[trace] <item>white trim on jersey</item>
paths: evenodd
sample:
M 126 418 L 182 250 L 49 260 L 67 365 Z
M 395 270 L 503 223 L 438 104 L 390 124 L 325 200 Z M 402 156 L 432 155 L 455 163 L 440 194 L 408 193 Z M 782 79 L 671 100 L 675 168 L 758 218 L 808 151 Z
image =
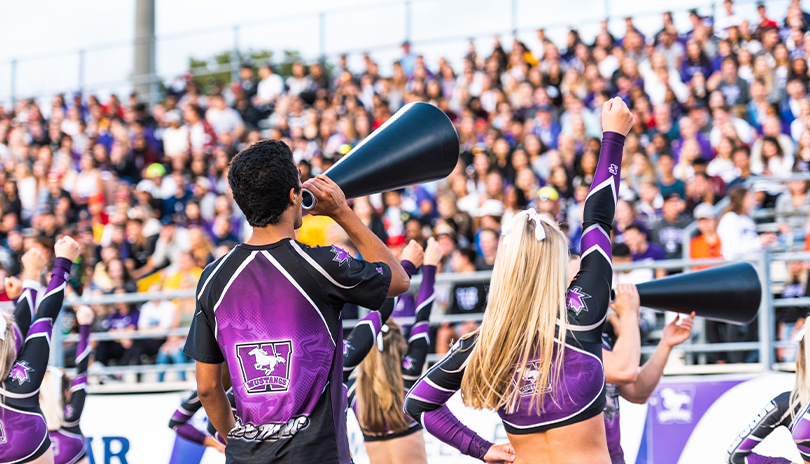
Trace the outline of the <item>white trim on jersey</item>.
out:
M 238 247 L 234 247 L 223 257 L 208 277 L 202 287 L 197 297 L 198 300 L 201 297 L 211 280 L 217 272 L 222 265 L 227 261 L 230 256 Z
M 301 249 L 295 241 L 291 241 L 290 243 L 295 251 L 300 255 L 315 269 L 334 285 L 340 288 L 345 289 L 351 289 L 355 287 L 361 283 L 361 282 L 351 286 L 346 286 L 339 283 L 325 270 L 310 256 Z
M 245 268 L 255 257 L 258 251 L 253 251 L 240 265 L 233 274 L 224 288 L 221 293 L 219 299 L 213 308 L 215 328 L 214 326 L 214 337 L 216 337 L 218 332 L 218 324 L 216 320 L 215 312 L 225 296 L 229 288 L 236 279 Z
M 318 306 L 314 303 L 310 297 L 300 286 L 295 280 L 268 251 L 265 250 L 261 252 L 268 260 L 272 264 L 276 267 L 301 294 L 310 303 L 322 320 L 326 328 L 334 345 L 337 345 L 332 335 L 330 328 Z M 290 242 L 294 245 L 295 245 L 295 242 Z

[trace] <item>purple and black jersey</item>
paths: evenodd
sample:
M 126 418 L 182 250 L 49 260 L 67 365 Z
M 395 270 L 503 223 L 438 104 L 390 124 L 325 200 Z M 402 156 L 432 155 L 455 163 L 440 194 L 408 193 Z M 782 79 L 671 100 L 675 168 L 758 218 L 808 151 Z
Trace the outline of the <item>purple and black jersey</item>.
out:
M 731 464 L 791 464 L 789 459 L 764 456 L 753 452 L 754 448 L 774 430 L 781 426 L 789 429 L 804 461 L 810 461 L 810 414 L 808 410 L 809 405 L 801 410 L 798 404 L 794 411 L 790 411 L 790 400 L 791 392 L 787 391 L 779 395 L 769 402 L 766 406 L 756 417 L 753 422 L 740 433 L 727 452 L 726 463 Z
M 408 349 L 401 363 L 401 371 L 406 395 L 421 374 L 430 347 L 429 332 L 429 320 L 435 296 L 434 292 L 436 267 L 432 265 L 424 265 L 422 269 L 422 280 L 416 301 L 416 316 L 408 338 Z M 355 378 L 349 379 L 349 375 L 371 349 L 387 316 L 382 307 L 379 312 L 372 312 L 360 321 L 344 343 L 344 380 L 347 390 L 348 403 L 357 415 L 356 388 Z M 391 432 L 378 436 L 364 434 L 364 441 L 385 441 L 409 435 L 423 429 L 418 422 L 408 416 L 408 430 L 398 433 Z M 392 301 L 391 307 L 394 307 L 393 299 L 387 299 L 386 303 Z
M 228 363 L 236 404 L 236 427 L 229 433 L 226 454 L 227 462 L 351 463 L 343 406 L 342 371 L 343 367 L 341 309 L 346 302 L 372 308 L 380 307 L 386 298 L 391 279 L 391 270 L 385 263 L 371 263 L 354 259 L 338 247 L 308 247 L 288 238 L 273 244 L 261 246 L 240 244 L 225 256 L 208 266 L 201 276 L 197 291 L 197 307 L 184 352 L 202 363 Z
M 48 363 L 53 324 L 62 306 L 65 288 L 72 262 L 64 258 L 57 258 L 47 290 L 41 301 L 37 312 L 11 370 L 9 377 L 4 380 L 0 393 L 0 397 L 5 398 L 0 403 L 0 462 L 7 463 L 24 463 L 32 461 L 46 452 L 51 445 L 47 426 L 39 405 L 39 391 Z M 32 300 L 21 298 L 19 304 L 32 304 Z
M 87 451 L 88 443 L 80 428 L 80 421 L 87 395 L 87 371 L 90 351 L 89 340 L 91 325 L 80 325 L 79 330 L 80 337 L 76 353 L 76 361 L 77 371 L 71 385 L 71 397 L 64 409 L 64 421 L 60 429 L 49 432 L 54 456 L 54 464 L 74 464 L 83 458 Z
M 611 383 L 606 383 L 606 402 L 604 410 L 604 415 L 607 443 L 612 464 L 625 464 L 623 451 L 621 444 L 620 415 L 620 406 L 619 399 L 620 395 L 619 386 Z M 607 335 L 603 333 L 602 338 L 603 349 L 611 352 L 616 340 L 613 340 Z
M 554 383 L 558 387 L 543 397 L 543 409 L 539 414 L 530 404 L 532 397 L 538 388 L 549 388 L 537 383 L 539 362 L 530 359 L 525 373 L 515 372 L 515 382 L 521 385 L 521 400 L 516 411 L 510 414 L 503 409 L 498 411 L 507 432 L 511 434 L 529 434 L 579 422 L 597 416 L 605 409 L 605 382 L 602 361 L 602 342 L 601 335 L 609 304 L 612 275 L 610 236 L 619 186 L 624 136 L 607 131 L 603 137 L 602 149 L 593 183 L 584 205 L 581 268 L 569 287 L 567 294 L 568 331 L 562 369 L 563 377 Z M 492 444 L 462 425 L 445 404 L 460 388 L 468 358 L 478 340 L 477 333 L 459 341 L 442 361 L 433 366 L 411 389 L 405 400 L 405 411 L 412 417 L 420 421 L 428 432 L 467 455 L 482 459 Z

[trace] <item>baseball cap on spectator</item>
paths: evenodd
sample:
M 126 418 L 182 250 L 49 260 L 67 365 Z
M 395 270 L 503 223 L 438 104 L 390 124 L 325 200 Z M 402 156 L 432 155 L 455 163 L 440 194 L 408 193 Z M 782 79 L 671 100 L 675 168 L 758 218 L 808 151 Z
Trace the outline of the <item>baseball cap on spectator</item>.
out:
M 405 239 L 404 235 L 392 235 L 387 238 L 387 246 L 392 247 L 400 247 L 405 246 Z
M 695 207 L 693 214 L 695 220 L 715 218 L 716 216 L 713 205 L 709 203 L 701 203 Z
M 537 196 L 538 200 L 543 201 L 555 201 L 559 200 L 559 195 L 555 188 L 548 186 L 538 189 Z
M 147 167 L 146 172 L 146 178 L 163 177 L 166 173 L 166 168 L 162 164 L 158 163 L 153 163 Z
M 680 194 L 679 192 L 670 192 L 664 199 L 665 203 L 666 201 L 675 200 L 679 200 L 679 201 L 683 199 Z
M 502 202 L 494 199 L 489 199 L 484 202 L 478 209 L 477 214 L 478 217 L 488 216 L 495 217 L 500 217 L 503 215 L 504 209 Z
M 438 224 L 435 229 L 434 232 L 437 238 L 443 236 L 448 236 L 453 239 L 455 239 L 456 232 L 452 227 L 447 224 Z

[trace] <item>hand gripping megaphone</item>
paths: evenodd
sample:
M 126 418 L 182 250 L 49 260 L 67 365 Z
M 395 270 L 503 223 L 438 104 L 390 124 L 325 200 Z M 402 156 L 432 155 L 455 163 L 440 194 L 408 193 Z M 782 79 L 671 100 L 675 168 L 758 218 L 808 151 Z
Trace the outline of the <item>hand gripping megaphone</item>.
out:
M 443 178 L 450 174 L 457 164 L 459 153 L 459 139 L 453 124 L 445 113 L 435 106 L 420 101 L 405 106 L 324 173 L 342 189 L 347 199 L 400 188 Z M 302 204 L 303 210 L 311 210 L 315 205 L 315 197 L 304 187 Z

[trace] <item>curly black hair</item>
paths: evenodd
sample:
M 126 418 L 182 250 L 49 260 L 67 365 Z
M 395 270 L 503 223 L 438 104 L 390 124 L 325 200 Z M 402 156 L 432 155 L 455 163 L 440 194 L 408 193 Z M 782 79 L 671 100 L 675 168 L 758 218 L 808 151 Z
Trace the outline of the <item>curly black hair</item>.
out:
M 284 142 L 269 139 L 260 141 L 243 150 L 235 156 L 231 162 L 228 179 L 235 201 L 246 217 L 249 224 L 254 227 L 262 227 L 279 222 L 289 203 L 289 191 L 294 188 L 296 194 L 300 189 L 299 172 L 290 149 Z

